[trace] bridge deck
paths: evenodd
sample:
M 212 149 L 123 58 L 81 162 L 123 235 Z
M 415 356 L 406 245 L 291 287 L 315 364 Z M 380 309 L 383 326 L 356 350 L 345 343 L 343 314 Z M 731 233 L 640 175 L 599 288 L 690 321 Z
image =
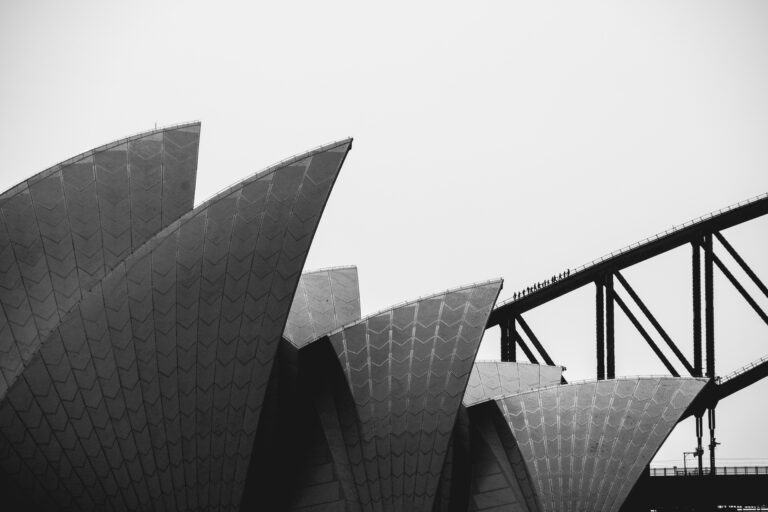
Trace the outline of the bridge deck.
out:
M 570 270 L 568 277 L 560 279 L 518 298 L 505 300 L 494 310 L 489 319 L 488 328 L 500 324 L 501 320 L 511 311 L 522 313 L 588 284 L 606 272 L 620 270 L 691 242 L 702 233 L 710 233 L 731 227 L 764 215 L 768 213 L 768 192 L 675 226 L 670 229 L 610 253 Z

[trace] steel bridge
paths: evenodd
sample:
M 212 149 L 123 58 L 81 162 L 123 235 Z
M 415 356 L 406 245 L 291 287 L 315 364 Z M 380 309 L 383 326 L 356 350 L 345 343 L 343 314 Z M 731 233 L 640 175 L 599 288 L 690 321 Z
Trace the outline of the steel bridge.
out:
M 615 378 L 615 341 L 614 324 L 617 307 L 628 319 L 671 375 L 710 378 L 707 388 L 681 419 L 691 416 L 695 417 L 697 443 L 697 474 L 675 479 L 673 486 L 685 481 L 688 487 L 696 487 L 705 474 L 710 484 L 712 477 L 720 474 L 716 465 L 716 407 L 718 402 L 768 376 L 768 355 L 720 378 L 716 371 L 714 321 L 715 315 L 713 282 L 715 267 L 721 272 L 762 320 L 768 325 L 768 315 L 716 253 L 715 240 L 719 251 L 726 251 L 756 287 L 768 298 L 768 288 L 726 238 L 721 231 L 768 214 L 768 192 L 690 221 L 560 274 L 528 288 L 501 303 L 491 314 L 486 328 L 498 326 L 501 332 L 501 361 L 516 361 L 518 346 L 531 363 L 566 365 L 567 361 L 554 361 L 522 315 L 591 283 L 595 288 L 596 375 L 598 380 Z M 685 245 L 691 246 L 693 330 L 693 357 L 689 361 L 621 272 L 625 269 Z M 655 490 L 665 478 L 648 475 L 635 489 Z M 709 433 L 709 465 L 705 469 L 703 441 L 703 418 L 706 413 Z M 632 302 L 653 328 L 649 333 L 629 306 Z M 720 475 L 718 482 L 746 481 L 747 475 Z M 671 361 L 659 347 L 663 342 L 674 356 Z M 750 478 L 750 482 L 760 481 L 762 487 L 768 475 L 760 479 Z

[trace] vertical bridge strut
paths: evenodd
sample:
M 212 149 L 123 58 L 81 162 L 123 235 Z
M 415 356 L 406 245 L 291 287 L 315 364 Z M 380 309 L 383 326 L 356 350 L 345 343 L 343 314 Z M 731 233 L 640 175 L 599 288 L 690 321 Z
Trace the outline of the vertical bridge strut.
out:
M 702 352 L 702 330 L 701 307 L 701 277 L 700 248 L 698 243 L 692 241 L 692 277 L 693 299 L 693 349 L 694 367 L 693 376 L 698 377 L 703 377 Z
M 605 305 L 606 337 L 606 375 L 608 379 L 615 379 L 615 342 L 614 319 L 614 300 L 615 296 L 613 286 L 613 277 L 612 273 L 608 273 L 605 277 L 605 281 L 606 301 Z
M 516 361 L 516 346 L 519 344 L 527 359 L 534 364 L 540 364 L 534 352 L 529 346 L 526 341 L 517 330 L 516 323 L 518 323 L 546 365 L 554 366 L 556 365 L 544 347 L 528 324 L 523 318 L 521 314 L 513 313 L 503 320 L 500 325 L 502 337 L 501 336 L 502 361 L 507 362 L 512 362 Z M 566 378 L 561 376 L 561 383 L 566 384 Z
M 605 360 L 604 349 L 605 345 L 604 324 L 604 294 L 603 283 L 598 280 L 595 281 L 596 289 L 596 344 L 597 366 L 597 380 L 605 380 Z

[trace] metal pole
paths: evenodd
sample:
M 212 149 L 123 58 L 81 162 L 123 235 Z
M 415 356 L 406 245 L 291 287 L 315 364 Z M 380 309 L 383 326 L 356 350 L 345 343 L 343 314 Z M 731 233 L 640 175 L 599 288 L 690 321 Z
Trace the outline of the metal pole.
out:
M 710 456 L 710 475 L 715 475 L 716 471 L 715 453 L 715 449 L 718 443 L 716 442 L 715 433 L 715 411 L 714 406 L 708 410 L 708 423 L 710 434 L 710 442 L 709 446 Z
M 603 285 L 599 279 L 595 281 L 596 289 L 596 343 L 597 365 L 597 380 L 604 380 L 605 376 L 605 367 L 604 346 L 605 342 L 604 335 L 604 296 Z
M 703 474 L 703 455 L 704 451 L 702 446 L 703 428 L 703 415 L 696 415 L 695 418 L 696 433 L 697 439 L 697 446 L 695 454 L 698 460 L 698 474 L 701 475 Z
M 514 362 L 516 358 L 516 348 L 515 337 L 511 334 L 514 330 L 514 316 L 509 316 L 501 322 L 500 326 L 501 332 L 501 360 L 505 362 Z
M 694 365 L 694 376 L 701 377 L 702 373 L 701 318 L 701 277 L 700 250 L 699 246 L 696 242 L 692 242 L 692 276 L 693 298 L 693 343 Z
M 614 313 L 613 276 L 610 272 L 606 277 L 605 282 L 606 302 L 605 307 L 606 329 L 606 368 L 607 378 L 611 379 L 615 378 L 614 333 Z

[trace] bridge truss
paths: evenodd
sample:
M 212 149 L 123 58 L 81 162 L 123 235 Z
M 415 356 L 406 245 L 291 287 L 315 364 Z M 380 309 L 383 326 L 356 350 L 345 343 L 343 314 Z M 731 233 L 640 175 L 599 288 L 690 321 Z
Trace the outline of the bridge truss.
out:
M 598 380 L 615 378 L 615 340 L 614 323 L 617 308 L 625 315 L 670 374 L 676 376 L 708 377 L 710 381 L 698 400 L 685 415 L 695 417 L 699 474 L 704 474 L 703 419 L 706 412 L 709 432 L 709 474 L 716 474 L 716 407 L 719 401 L 768 376 L 768 355 L 722 377 L 716 375 L 714 320 L 715 316 L 713 279 L 716 267 L 767 325 L 768 315 L 717 254 L 715 247 L 728 253 L 745 274 L 767 298 L 768 288 L 720 231 L 768 215 L 768 192 L 698 218 L 604 256 L 531 287 L 499 305 L 491 314 L 486 328 L 498 326 L 501 332 L 501 361 L 516 361 L 518 346 L 531 363 L 556 364 L 523 316 L 527 312 L 590 284 L 595 286 L 596 375 Z M 693 357 L 689 361 L 622 273 L 624 269 L 685 245 L 690 245 L 691 251 L 693 330 Z M 633 303 L 653 328 L 650 333 L 628 306 Z M 670 361 L 660 347 L 664 343 L 675 357 Z

